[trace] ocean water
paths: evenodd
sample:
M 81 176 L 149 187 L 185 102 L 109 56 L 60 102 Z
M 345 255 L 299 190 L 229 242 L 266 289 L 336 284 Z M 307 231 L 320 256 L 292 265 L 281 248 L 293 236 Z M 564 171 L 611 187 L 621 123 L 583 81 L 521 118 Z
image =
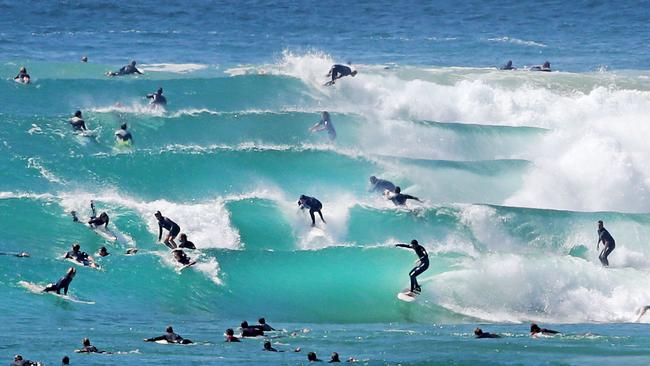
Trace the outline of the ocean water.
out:
M 650 3 L 582 1 L 420 3 L 374 1 L 351 3 L 308 1 L 270 3 L 260 1 L 149 3 L 55 1 L 31 4 L 0 1 L 0 228 L 0 253 L 30 252 L 31 258 L 0 255 L 1 324 L 0 361 L 9 363 L 15 353 L 54 366 L 67 354 L 76 365 L 245 364 L 304 364 L 310 350 L 326 361 L 332 351 L 370 365 L 467 365 L 481 363 L 512 365 L 647 365 L 650 361 L 649 315 L 636 324 L 636 309 L 650 303 L 650 214 L 650 145 L 650 62 L 646 50 Z M 45 285 L 60 278 L 71 264 L 60 259 L 74 241 L 92 255 L 103 245 L 113 254 L 99 260 L 102 271 L 79 267 L 69 294 L 91 305 L 27 291 L 20 281 Z M 199 249 L 187 252 L 198 264 L 179 275 L 167 249 L 157 242 L 156 210 L 176 221 Z M 431 256 L 431 268 L 420 277 L 423 291 L 415 303 L 400 302 L 395 294 L 406 286 L 415 255 L 392 244 L 417 238 Z M 109 215 L 120 240 L 111 243 L 70 219 L 72 209 L 87 217 L 91 200 Z M 237 344 L 223 343 L 224 330 L 263 316 L 279 331 Z M 400 208 L 368 191 L 371 174 L 392 181 L 421 200 Z M 606 270 L 598 262 L 596 223 L 601 218 L 618 243 Z M 326 223 L 311 231 L 308 216 L 295 205 L 301 193 L 320 198 Z M 181 346 L 144 343 L 141 339 L 161 334 L 167 325 L 198 344 Z M 323 88 L 331 64 L 351 62 L 360 74 Z M 66 120 L 80 108 L 89 127 L 98 131 L 96 139 L 74 135 Z M 555 73 L 495 70 L 510 58 L 519 69 L 549 60 Z M 145 75 L 109 79 L 103 75 L 135 59 Z M 307 130 L 329 110 L 339 138 Z M 112 132 L 126 122 L 136 141 L 131 148 L 117 147 Z M 150 109 L 144 96 L 162 86 L 169 101 L 166 110 Z M 527 332 L 530 321 L 563 332 L 561 336 L 532 339 Z M 84 336 L 111 355 L 74 355 Z M 11 80 L 23 64 L 32 76 L 32 85 L 19 85 Z M 500 339 L 474 339 L 471 331 L 476 327 L 503 335 Z M 264 339 L 269 339 L 282 353 L 261 352 Z M 132 246 L 140 250 L 135 256 L 123 255 Z

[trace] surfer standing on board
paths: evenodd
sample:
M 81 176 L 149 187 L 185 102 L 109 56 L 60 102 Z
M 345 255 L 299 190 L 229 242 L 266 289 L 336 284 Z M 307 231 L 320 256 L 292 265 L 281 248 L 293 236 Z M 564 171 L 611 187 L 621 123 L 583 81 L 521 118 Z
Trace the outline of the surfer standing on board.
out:
M 158 240 L 160 241 L 162 237 L 163 228 L 169 231 L 163 243 L 171 249 L 177 248 L 177 245 L 174 240 L 181 230 L 179 225 L 174 222 L 170 219 L 163 216 L 159 210 L 154 214 L 158 221 L 159 229 L 159 233 Z
M 308 208 L 311 217 L 312 223 L 311 227 L 315 226 L 315 216 L 314 214 L 316 211 L 319 215 L 323 223 L 326 223 L 321 212 L 322 207 L 322 203 L 316 198 L 303 195 L 299 196 L 298 204 L 302 210 Z
M 356 76 L 357 72 L 356 70 L 353 70 L 349 67 L 344 65 L 336 64 L 331 67 L 331 68 L 326 76 L 331 77 L 331 81 L 327 82 L 325 86 L 333 85 L 337 79 L 347 76 L 352 76 L 352 77 Z
M 394 246 L 399 247 L 413 249 L 419 258 L 418 263 L 409 273 L 410 279 L 410 291 L 413 293 L 417 292 L 417 293 L 421 292 L 421 288 L 417 281 L 417 276 L 421 274 L 428 269 L 429 265 L 429 259 L 428 254 L 425 248 L 419 244 L 417 240 L 413 239 L 410 244 L 397 244 Z
M 599 250 L 599 246 L 602 241 L 604 247 L 602 251 L 599 256 L 599 260 L 600 260 L 603 266 L 607 267 L 609 266 L 608 257 L 615 248 L 615 241 L 609 232 L 604 228 L 603 221 L 599 219 L 598 224 L 598 234 L 599 238 L 597 244 L 597 250 Z

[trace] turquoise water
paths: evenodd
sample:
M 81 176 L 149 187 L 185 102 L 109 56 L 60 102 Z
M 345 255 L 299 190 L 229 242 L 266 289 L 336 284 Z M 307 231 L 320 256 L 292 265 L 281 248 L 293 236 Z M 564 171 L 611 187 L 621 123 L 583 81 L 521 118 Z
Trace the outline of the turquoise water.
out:
M 647 161 L 650 106 L 649 62 L 638 45 L 647 38 L 645 4 L 574 3 L 496 4 L 480 2 L 421 5 L 376 2 L 352 4 L 343 11 L 333 2 L 267 5 L 256 1 L 234 4 L 197 1 L 183 5 L 61 2 L 32 5 L 33 15 L 16 22 L 17 4 L 0 2 L 0 121 L 0 228 L 0 253 L 30 252 L 31 258 L 0 256 L 0 288 L 3 300 L 0 358 L 9 362 L 14 353 L 55 365 L 67 353 L 75 364 L 302 364 L 310 350 L 326 361 L 332 351 L 372 365 L 526 364 L 530 365 L 647 364 L 650 359 L 647 316 L 637 325 L 635 310 L 650 303 L 647 237 L 650 233 L 650 165 Z M 70 264 L 60 258 L 74 241 L 91 254 L 104 245 L 113 255 L 99 259 L 102 271 L 79 267 L 69 293 L 86 304 L 29 292 L 19 282 L 46 284 L 61 277 Z M 176 221 L 199 249 L 188 253 L 199 264 L 178 274 L 166 248 L 157 242 L 156 210 Z M 415 303 L 400 302 L 395 294 L 406 286 L 415 255 L 392 245 L 416 238 L 427 247 L 432 265 L 421 277 L 423 292 Z M 223 331 L 263 316 L 279 331 L 268 336 L 280 353 L 261 353 L 263 338 L 225 345 Z M 111 243 L 70 219 L 70 210 L 88 216 L 90 200 L 109 215 L 120 240 Z M 422 200 L 401 208 L 368 191 L 371 174 L 392 181 Z M 295 202 L 302 193 L 320 198 L 327 223 L 314 232 Z M 598 262 L 596 223 L 601 218 L 618 243 L 606 270 Z M 198 342 L 190 347 L 142 343 L 142 338 L 159 335 L 170 323 L 179 334 Z M 352 60 L 360 75 L 322 88 L 330 64 Z M 557 73 L 499 72 L 493 68 L 511 58 L 518 67 L 550 60 Z M 88 126 L 99 133 L 94 139 L 74 135 L 66 120 L 80 108 Z M 307 130 L 328 110 L 338 133 L 336 141 Z M 102 75 L 136 57 L 144 76 L 108 78 Z M 166 110 L 151 110 L 144 96 L 162 85 L 169 102 Z M 126 122 L 136 141 L 132 147 L 116 147 L 112 132 Z M 563 332 L 562 336 L 537 339 L 527 335 L 530 321 Z M 84 336 L 112 355 L 74 355 Z M 10 80 L 22 64 L 33 77 L 32 85 L 19 85 Z M 473 339 L 476 326 L 503 335 L 501 339 Z M 135 256 L 123 255 L 132 246 L 140 250 Z M 90 63 L 77 62 L 86 53 Z

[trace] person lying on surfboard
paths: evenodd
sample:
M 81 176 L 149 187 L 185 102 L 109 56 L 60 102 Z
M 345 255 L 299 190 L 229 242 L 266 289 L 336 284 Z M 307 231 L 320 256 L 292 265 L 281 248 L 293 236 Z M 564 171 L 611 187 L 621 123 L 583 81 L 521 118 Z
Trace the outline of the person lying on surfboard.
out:
M 43 292 L 51 292 L 56 291 L 57 294 L 60 294 L 60 291 L 63 290 L 65 295 L 67 295 L 69 285 L 75 276 L 76 274 L 76 268 L 70 267 L 67 272 L 65 276 L 60 279 L 56 284 L 50 284 L 43 289 Z
M 81 110 L 77 110 L 74 115 L 74 116 L 69 119 L 68 121 L 75 131 L 86 131 L 87 129 L 86 124 L 85 126 L 85 122 L 83 119 Z
M 184 253 L 182 249 L 174 249 L 173 252 L 174 259 L 179 263 L 185 266 L 187 266 L 195 264 L 197 262 L 192 262 L 190 258 Z
M 419 244 L 417 240 L 413 239 L 410 244 L 397 244 L 394 246 L 399 247 L 413 249 L 419 258 L 418 264 L 409 272 L 410 280 L 410 289 L 411 293 L 417 293 L 421 292 L 421 288 L 417 281 L 417 276 L 421 274 L 428 269 L 429 265 L 429 259 L 428 254 L 425 248 Z
M 185 339 L 179 335 L 174 332 L 172 326 L 168 326 L 166 329 L 166 334 L 156 337 L 144 339 L 145 342 L 150 342 L 165 341 L 168 343 L 189 344 L 193 343 L 190 339 Z
M 90 257 L 88 253 L 80 251 L 80 246 L 77 242 L 72 245 L 72 250 L 67 252 L 64 259 L 71 259 L 86 266 L 92 267 L 94 268 L 98 267 L 91 256 Z
M 130 64 L 124 66 L 117 71 L 107 72 L 106 75 L 109 76 L 117 76 L 133 74 L 144 74 L 140 70 L 136 68 L 136 61 L 132 60 Z
M 110 220 L 108 215 L 106 212 L 102 212 L 97 218 L 94 203 L 92 200 L 90 203 L 92 215 L 87 223 L 93 227 L 99 227 L 103 225 L 106 229 L 108 225 Z

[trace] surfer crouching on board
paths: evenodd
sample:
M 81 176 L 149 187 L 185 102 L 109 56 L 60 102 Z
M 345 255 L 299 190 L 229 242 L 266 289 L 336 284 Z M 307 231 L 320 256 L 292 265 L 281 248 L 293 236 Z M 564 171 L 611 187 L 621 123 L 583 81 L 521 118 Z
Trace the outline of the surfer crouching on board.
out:
M 319 215 L 323 223 L 326 223 L 321 212 L 322 207 L 322 203 L 316 198 L 303 195 L 300 195 L 298 202 L 298 206 L 300 206 L 300 209 L 308 209 L 311 217 L 312 223 L 311 227 L 315 226 L 315 217 L 314 213 L 317 212 Z
M 387 191 L 391 193 L 395 193 L 396 186 L 391 182 L 387 180 L 377 178 L 376 176 L 370 176 L 369 180 L 372 186 L 369 191 L 372 192 L 379 192 L 383 194 Z
M 77 110 L 74 115 L 74 116 L 69 119 L 68 121 L 75 131 L 86 131 L 87 129 L 86 124 L 85 126 L 85 122 L 83 119 L 81 110 Z
M 334 64 L 331 68 L 326 76 L 331 77 L 331 81 L 330 81 L 325 84 L 326 86 L 334 84 L 336 80 L 346 76 L 352 76 L 352 77 L 356 76 L 357 72 L 356 70 L 353 70 L 348 66 L 338 64 Z
M 60 294 L 60 291 L 63 290 L 65 295 L 67 295 L 69 285 L 75 276 L 76 272 L 75 268 L 70 267 L 67 272 L 65 276 L 60 279 L 56 284 L 49 284 L 45 289 L 44 287 L 43 292 L 49 292 L 56 291 L 57 294 Z
M 409 272 L 410 280 L 410 290 L 412 293 L 417 292 L 421 292 L 421 288 L 417 281 L 417 276 L 421 274 L 428 269 L 429 265 L 429 259 L 428 254 L 425 248 L 419 244 L 417 240 L 413 239 L 410 244 L 397 244 L 394 246 L 399 247 L 413 249 L 419 258 L 417 265 Z
M 166 329 L 166 334 L 156 337 L 144 339 L 145 342 L 152 342 L 165 341 L 168 343 L 189 344 L 193 343 L 190 339 L 185 339 L 179 335 L 174 332 L 172 326 L 168 326 Z
M 116 137 L 117 142 L 126 144 L 127 143 L 133 143 L 133 139 L 132 135 L 127 129 L 127 124 L 125 123 L 120 126 L 120 127 L 114 134 Z
M 158 221 L 159 229 L 159 233 L 158 240 L 160 241 L 162 237 L 163 228 L 169 231 L 164 241 L 164 244 L 171 249 L 177 248 L 177 245 L 174 240 L 181 230 L 179 225 L 174 222 L 170 219 L 163 216 L 159 210 L 154 214 Z
M 406 194 L 402 194 L 401 192 L 401 188 L 398 186 L 399 187 L 395 187 L 395 191 L 391 194 L 388 195 L 388 197 L 395 205 L 399 206 L 403 206 L 407 203 L 405 202 L 409 199 L 413 199 L 419 202 L 423 202 L 417 197 Z
M 156 92 L 157 93 L 148 94 L 145 96 L 149 99 L 151 99 L 150 104 L 156 106 L 165 106 L 167 102 L 166 98 L 163 95 L 163 88 L 159 87 Z
M 606 267 L 609 266 L 608 257 L 615 248 L 615 241 L 609 232 L 604 228 L 603 221 L 599 219 L 598 224 L 598 234 L 599 238 L 597 244 L 597 250 L 599 250 L 599 246 L 602 241 L 604 247 L 602 251 L 599 256 L 599 261 L 600 259 L 602 265 Z

